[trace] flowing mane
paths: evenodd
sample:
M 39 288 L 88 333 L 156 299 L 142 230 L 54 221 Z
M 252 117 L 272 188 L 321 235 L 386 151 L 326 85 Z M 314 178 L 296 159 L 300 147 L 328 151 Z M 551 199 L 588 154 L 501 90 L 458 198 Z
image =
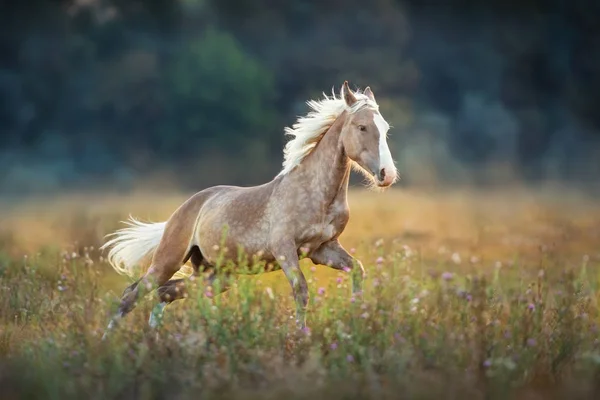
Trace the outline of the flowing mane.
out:
M 306 116 L 299 117 L 292 128 L 285 127 L 285 134 L 294 137 L 285 145 L 284 152 L 283 170 L 278 175 L 284 175 L 288 173 L 301 163 L 304 158 L 311 153 L 323 136 L 344 111 L 354 113 L 365 107 L 369 107 L 378 110 L 378 104 L 370 99 L 359 91 L 352 92 L 358 101 L 349 108 L 344 101 L 343 97 L 337 98 L 333 89 L 331 98 L 323 93 L 324 98 L 320 100 L 310 100 L 305 103 L 312 109 Z

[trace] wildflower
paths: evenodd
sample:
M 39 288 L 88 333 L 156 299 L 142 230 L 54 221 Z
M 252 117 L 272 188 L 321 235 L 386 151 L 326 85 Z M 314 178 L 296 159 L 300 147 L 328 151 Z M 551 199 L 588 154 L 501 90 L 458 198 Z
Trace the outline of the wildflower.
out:
M 461 262 L 461 258 L 459 253 L 456 252 L 452 254 L 451 259 L 455 264 L 460 264 Z
M 373 281 L 373 287 L 378 287 L 380 283 L 378 279 L 376 277 Z
M 351 303 L 355 303 L 356 299 L 355 296 L 352 296 L 350 300 Z
M 311 334 L 311 331 L 309 327 L 307 326 L 305 326 L 302 330 L 304 334 L 309 335 Z
M 483 365 L 486 369 L 487 368 L 491 367 L 492 363 L 490 359 L 488 359 L 484 361 Z
M 356 253 L 356 249 L 355 248 L 351 248 L 350 250 L 350 254 L 355 254 Z
M 441 277 L 442 277 L 443 280 L 448 281 L 452 280 L 453 278 L 453 274 L 450 272 L 444 272 Z
M 335 342 L 334 342 L 330 344 L 330 348 L 333 352 L 334 351 L 338 348 L 338 344 Z
M 337 277 L 337 278 L 336 280 L 337 284 L 341 284 L 343 282 L 343 278 L 341 277 Z
M 273 289 L 272 291 L 271 287 L 267 287 L 266 290 L 267 294 L 272 301 L 274 298 Z
M 316 272 L 316 266 L 313 266 L 310 268 L 311 272 Z
M 353 356 L 349 354 L 346 358 L 347 362 L 352 363 L 354 362 L 354 358 Z
M 379 256 L 376 260 L 376 264 L 382 264 L 384 262 L 384 258 L 380 256 L 380 258 Z
M 59 285 L 58 288 L 59 291 L 62 292 L 66 290 L 66 287 Z
M 301 247 L 301 252 L 304 254 L 308 254 L 308 253 L 310 249 L 307 247 Z
M 527 341 L 527 345 L 530 347 L 535 347 L 537 344 L 536 340 L 533 338 L 529 338 Z
M 324 295 L 325 292 L 325 288 L 321 287 L 318 290 L 318 294 L 320 295 Z
M 361 314 L 361 318 L 366 319 L 369 317 L 369 313 L 367 312 L 363 312 L 365 313 Z
M 468 302 L 472 301 L 472 295 L 468 294 L 466 297 L 466 299 Z
M 348 272 L 352 271 L 350 270 L 352 269 L 346 266 L 344 266 L 343 269 L 343 271 L 348 273 Z
M 535 309 L 535 305 L 533 303 L 529 303 L 527 307 L 530 311 L 534 311 Z

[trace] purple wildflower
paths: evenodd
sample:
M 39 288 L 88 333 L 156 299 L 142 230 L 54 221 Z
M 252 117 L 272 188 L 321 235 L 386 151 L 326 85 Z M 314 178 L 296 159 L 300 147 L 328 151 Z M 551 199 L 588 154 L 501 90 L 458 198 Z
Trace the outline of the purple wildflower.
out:
M 441 277 L 442 277 L 443 280 L 448 281 L 452 280 L 453 278 L 453 274 L 450 272 L 444 272 Z
M 537 344 L 536 340 L 533 338 L 529 338 L 527 341 L 527 345 L 530 347 L 535 347 Z
M 377 258 L 376 261 L 377 264 L 382 264 L 384 262 L 384 258 L 380 256 L 380 257 Z
M 346 358 L 346 360 L 350 363 L 354 362 L 354 357 L 350 354 L 348 354 Z
M 343 278 L 341 277 L 337 277 L 337 278 L 336 280 L 337 284 L 341 284 L 343 282 Z
M 320 295 L 324 295 L 325 292 L 325 288 L 321 287 L 318 290 L 318 294 Z
M 491 367 L 492 363 L 490 359 L 488 359 L 484 361 L 483 365 L 486 369 L 487 368 Z
M 338 348 L 338 344 L 335 342 L 334 342 L 330 344 L 330 348 L 333 352 L 334 351 Z

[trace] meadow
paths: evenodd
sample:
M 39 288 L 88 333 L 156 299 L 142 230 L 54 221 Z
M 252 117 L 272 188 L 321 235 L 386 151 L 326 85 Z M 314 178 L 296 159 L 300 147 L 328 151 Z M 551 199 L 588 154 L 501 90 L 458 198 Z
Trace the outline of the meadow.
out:
M 238 398 L 261 399 L 299 398 L 362 399 L 432 398 L 457 399 L 585 399 L 600 394 L 600 295 L 600 204 L 595 199 L 561 188 L 508 188 L 484 190 L 462 189 L 438 191 L 394 189 L 381 194 L 361 189 L 350 190 L 351 220 L 340 242 L 365 264 L 367 275 L 363 300 L 352 299 L 348 275 L 302 260 L 301 266 L 309 281 L 311 296 L 308 315 L 309 335 L 300 340 L 293 332 L 294 307 L 290 288 L 281 271 L 237 278 L 233 289 L 219 296 L 206 296 L 200 285 L 186 299 L 167 306 L 161 327 L 151 330 L 147 322 L 153 301 L 142 302 L 103 343 L 100 339 L 122 292 L 131 280 L 117 274 L 104 260 L 98 248 L 129 214 L 146 221 L 164 221 L 191 193 L 76 194 L 0 204 L 0 398 L 5 399 L 137 399 Z

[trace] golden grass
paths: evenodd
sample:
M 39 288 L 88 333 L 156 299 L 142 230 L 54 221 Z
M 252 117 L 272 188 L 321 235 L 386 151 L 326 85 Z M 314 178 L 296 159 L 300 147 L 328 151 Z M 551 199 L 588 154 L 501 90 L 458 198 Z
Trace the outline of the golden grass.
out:
M 458 253 L 465 264 L 472 256 L 488 262 L 509 261 L 516 256 L 537 259 L 542 250 L 573 261 L 583 256 L 598 257 L 600 238 L 600 204 L 595 199 L 558 189 L 544 192 L 519 188 L 490 191 L 463 190 L 436 192 L 412 190 L 389 190 L 383 193 L 376 193 L 360 189 L 351 190 L 349 200 L 351 212 L 350 221 L 340 240 L 348 248 L 372 244 L 381 238 L 387 243 L 394 241 L 417 248 L 423 257 L 439 259 L 440 255 Z M 119 222 L 131 214 L 140 219 L 150 221 L 164 220 L 193 193 L 159 193 L 145 192 L 122 195 L 114 194 L 96 195 L 76 194 L 48 199 L 36 199 L 14 204 L 0 204 L 0 238 L 11 242 L 9 250 L 13 256 L 37 251 L 40 247 L 50 245 L 66 249 L 77 246 L 101 245 L 103 236 L 120 226 Z

